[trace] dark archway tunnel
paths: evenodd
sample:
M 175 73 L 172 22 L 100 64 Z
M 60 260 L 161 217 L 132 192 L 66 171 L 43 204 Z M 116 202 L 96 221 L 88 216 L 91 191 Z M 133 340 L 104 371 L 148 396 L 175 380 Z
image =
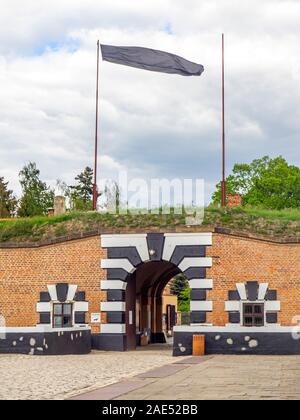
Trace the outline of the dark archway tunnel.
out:
M 172 263 L 164 261 L 154 261 L 145 263 L 137 267 L 136 271 L 128 276 L 128 283 L 126 293 L 126 304 L 127 310 L 126 314 L 127 340 L 127 346 L 129 351 L 135 349 L 137 345 L 141 344 L 141 339 L 145 339 L 150 343 L 164 343 L 165 339 L 162 322 L 163 308 L 163 300 L 162 295 L 165 288 L 172 278 L 173 278 L 182 271 Z

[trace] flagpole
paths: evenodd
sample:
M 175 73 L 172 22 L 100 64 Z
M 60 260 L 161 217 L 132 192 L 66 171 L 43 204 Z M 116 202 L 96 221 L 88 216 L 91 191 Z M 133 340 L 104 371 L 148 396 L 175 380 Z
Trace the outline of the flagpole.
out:
M 98 191 L 97 188 L 97 176 L 98 144 L 98 124 L 99 102 L 99 65 L 100 47 L 100 43 L 98 39 L 97 44 L 97 66 L 96 87 L 96 112 L 95 133 L 95 149 L 94 154 L 95 152 L 94 159 L 94 173 L 93 194 L 93 211 L 97 210 Z
M 225 156 L 225 49 L 224 34 L 222 34 L 222 173 L 221 192 L 222 196 L 221 201 L 221 205 L 222 207 L 226 207 L 226 176 L 225 163 L 226 165 Z

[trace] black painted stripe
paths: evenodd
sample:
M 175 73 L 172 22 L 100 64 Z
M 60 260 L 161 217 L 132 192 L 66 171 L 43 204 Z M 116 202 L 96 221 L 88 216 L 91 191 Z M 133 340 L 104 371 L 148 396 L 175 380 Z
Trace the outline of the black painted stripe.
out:
M 51 300 L 51 298 L 49 292 L 41 292 L 40 295 L 40 302 L 50 302 Z
M 42 312 L 44 313 L 39 313 L 40 320 L 40 324 L 51 324 L 51 316 L 50 312 Z
M 205 279 L 206 277 L 206 268 L 200 267 L 193 267 L 195 268 L 190 268 L 185 271 L 184 274 L 187 278 L 188 280 L 195 279 Z
M 69 288 L 69 285 L 65 283 L 60 283 L 56 285 L 56 288 L 58 301 L 62 303 L 66 301 Z
M 201 324 L 206 323 L 207 317 L 207 316 L 206 312 L 200 311 L 202 312 L 196 311 L 192 311 L 190 315 L 190 320 L 191 324 Z
M 86 300 L 86 293 L 84 292 L 77 292 L 75 295 L 75 301 L 78 302 L 85 302 Z
M 176 246 L 176 247 L 172 256 L 171 261 L 173 264 L 178 265 L 182 262 L 184 258 L 203 257 L 207 256 L 206 255 L 206 247 L 204 246 Z
M 239 312 L 229 312 L 229 323 L 234 324 L 240 324 L 241 320 L 241 317 Z
M 201 290 L 196 289 L 192 289 L 191 292 L 191 301 L 205 301 L 207 297 L 207 291 L 202 289 Z
M 236 290 L 232 290 L 234 291 L 229 291 L 228 294 L 228 300 L 231 301 L 240 301 L 241 299 L 238 291 Z
M 84 312 L 75 312 L 75 324 L 86 324 L 86 313 Z
M 126 316 L 125 312 L 107 312 L 107 323 L 110 324 L 125 324 L 126 320 Z
M 105 351 L 117 351 L 122 352 L 127 350 L 127 338 L 126 334 L 107 334 L 102 333 L 100 334 L 93 334 L 92 337 L 92 348 L 95 349 Z
M 134 247 L 117 247 L 113 248 L 109 248 L 107 252 L 108 252 L 108 258 L 111 259 L 128 259 L 134 267 L 136 267 L 142 263 L 142 261 L 138 252 L 136 248 Z
M 107 270 L 107 280 L 116 280 L 127 281 L 128 276 L 129 274 L 126 270 L 117 268 L 112 268 Z
M 151 261 L 161 261 L 162 259 L 165 240 L 165 238 L 164 234 L 158 233 L 151 233 L 147 235 L 147 241 L 150 258 Z M 155 252 L 152 256 L 150 251 L 154 251 Z
M 246 288 L 248 299 L 249 301 L 253 301 L 254 302 L 258 300 L 258 295 L 259 287 L 258 282 L 247 282 L 246 284 Z
M 277 290 L 268 290 L 266 296 L 266 300 L 271 301 L 275 301 L 279 300 L 277 298 Z
M 266 322 L 269 324 L 277 324 L 278 322 L 278 314 L 276 313 L 267 313 L 266 316 Z
M 108 290 L 107 295 L 107 302 L 125 302 L 125 291 L 123 290 Z

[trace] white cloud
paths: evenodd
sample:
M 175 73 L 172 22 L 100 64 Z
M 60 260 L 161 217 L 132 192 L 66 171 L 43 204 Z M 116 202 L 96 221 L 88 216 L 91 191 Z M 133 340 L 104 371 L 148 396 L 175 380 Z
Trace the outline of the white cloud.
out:
M 206 180 L 209 192 L 220 177 L 220 32 L 226 31 L 226 67 L 227 155 L 229 169 L 236 161 L 247 161 L 265 154 L 282 154 L 294 163 L 300 165 L 299 138 L 300 121 L 299 35 L 300 5 L 298 1 L 278 0 L 253 1 L 215 0 L 188 0 L 184 2 L 177 0 L 99 0 L 64 0 L 40 1 L 2 0 L 0 20 L 0 152 L 1 172 L 10 180 L 13 187 L 18 190 L 17 173 L 28 160 L 35 160 L 41 169 L 43 177 L 53 183 L 57 177 L 70 182 L 84 166 L 93 164 L 95 93 L 95 48 L 98 37 L 104 43 L 145 46 L 167 50 L 204 64 L 205 72 L 201 78 L 188 78 L 145 72 L 101 62 L 100 94 L 100 174 L 117 177 L 117 172 L 127 168 L 132 176 L 157 177 L 201 177 Z

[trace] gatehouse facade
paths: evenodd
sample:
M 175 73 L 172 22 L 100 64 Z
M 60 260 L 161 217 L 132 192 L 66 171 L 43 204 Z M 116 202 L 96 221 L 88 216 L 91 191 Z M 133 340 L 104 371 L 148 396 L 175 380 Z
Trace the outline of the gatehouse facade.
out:
M 266 238 L 251 238 L 225 230 L 207 231 L 185 228 L 176 232 L 153 231 L 147 232 L 106 232 L 78 238 L 66 238 L 56 243 L 24 244 L 0 244 L 0 352 L 39 355 L 72 354 L 82 354 L 90 352 L 92 348 L 105 351 L 131 351 L 146 343 L 165 343 L 167 338 L 163 326 L 163 292 L 168 283 L 179 273 L 186 277 L 190 288 L 190 325 L 175 326 L 174 331 L 174 356 L 192 354 L 193 334 L 205 335 L 207 354 L 300 354 L 298 327 L 300 320 L 300 244 L 276 242 Z

